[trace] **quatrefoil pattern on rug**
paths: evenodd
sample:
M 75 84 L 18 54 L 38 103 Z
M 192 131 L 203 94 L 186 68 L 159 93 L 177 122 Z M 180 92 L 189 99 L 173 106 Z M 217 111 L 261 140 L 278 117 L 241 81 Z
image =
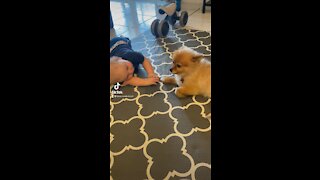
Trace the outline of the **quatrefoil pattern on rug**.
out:
M 110 179 L 119 180 L 143 180 L 147 179 L 162 180 L 171 180 L 175 179 L 180 180 L 211 179 L 211 99 L 198 96 L 189 97 L 181 99 L 175 96 L 176 86 L 167 84 L 160 83 L 156 85 L 145 87 L 138 87 L 128 86 L 120 88 L 127 97 L 118 97 L 114 98 L 110 97 Z M 133 49 L 140 52 L 149 58 L 154 68 L 155 73 L 162 77 L 169 76 L 173 76 L 169 70 L 172 65 L 172 52 L 182 46 L 187 46 L 203 54 L 214 66 L 215 62 L 211 58 L 211 34 L 207 32 L 182 28 L 170 30 L 167 37 L 157 39 L 148 31 L 136 38 L 131 40 Z M 138 76 L 146 77 L 144 70 L 140 70 Z M 111 93 L 112 87 L 109 88 Z

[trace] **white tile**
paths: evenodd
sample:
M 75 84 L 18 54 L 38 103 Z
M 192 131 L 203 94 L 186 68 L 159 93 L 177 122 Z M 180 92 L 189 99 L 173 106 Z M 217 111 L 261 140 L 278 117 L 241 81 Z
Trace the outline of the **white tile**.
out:
M 201 10 L 199 10 L 197 11 L 189 17 L 187 25 L 187 27 L 198 30 L 211 31 L 211 12 L 210 10 L 206 11 L 207 12 L 203 14 Z
M 211 26 L 209 25 L 197 23 L 192 23 L 194 24 L 190 24 L 186 26 L 186 28 L 191 29 L 199 30 L 204 31 L 208 31 L 208 32 L 210 31 L 211 33 Z
M 196 18 L 200 20 L 201 18 L 203 21 L 210 20 L 211 22 L 211 10 L 206 10 L 205 14 L 204 12 L 203 14 L 201 10 L 199 10 L 197 11 L 190 16 L 191 17 Z
M 151 3 L 136 3 L 136 7 L 137 13 L 138 14 L 149 16 L 156 16 L 158 9 L 156 5 L 157 4 Z
M 121 34 L 122 35 L 129 38 L 129 39 L 133 39 L 140 35 L 141 34 L 143 34 L 137 30 L 131 30 L 133 31 L 128 31 Z
M 146 25 L 151 26 L 152 22 L 156 19 L 158 18 L 154 17 L 150 19 L 149 20 L 144 22 L 144 24 L 148 24 Z
M 121 34 L 129 30 L 130 29 L 126 26 L 116 25 L 114 25 L 114 29 L 117 34 Z
M 151 23 L 157 18 L 161 20 L 165 18 L 165 15 L 160 15 L 158 10 L 161 5 L 168 4 L 166 1 L 162 0 L 111 0 L 110 7 L 114 22 L 115 26 L 114 34 L 119 35 L 121 34 L 130 38 L 133 38 L 146 31 L 150 29 Z M 202 4 L 202 0 L 182 0 L 181 9 L 183 11 L 187 11 L 189 15 L 189 19 L 186 27 L 199 30 L 211 31 L 211 12 L 210 7 L 207 7 L 206 13 L 202 14 L 201 10 Z
M 187 9 L 187 11 L 192 10 L 194 11 L 200 9 L 202 6 L 202 4 L 191 2 L 193 3 L 182 3 L 181 5 L 181 9 L 182 11 L 186 11 Z
M 122 7 L 121 4 L 121 2 L 114 1 L 110 1 L 110 7 L 112 7 L 112 9 L 118 9 Z

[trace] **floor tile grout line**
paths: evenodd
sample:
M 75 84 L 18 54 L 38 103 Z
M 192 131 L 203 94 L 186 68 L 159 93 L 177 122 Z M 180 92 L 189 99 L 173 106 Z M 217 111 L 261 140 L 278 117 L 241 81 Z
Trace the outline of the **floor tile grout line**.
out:
M 191 16 L 195 13 L 200 10 L 200 9 L 201 8 L 197 9 L 191 14 L 189 15 Z

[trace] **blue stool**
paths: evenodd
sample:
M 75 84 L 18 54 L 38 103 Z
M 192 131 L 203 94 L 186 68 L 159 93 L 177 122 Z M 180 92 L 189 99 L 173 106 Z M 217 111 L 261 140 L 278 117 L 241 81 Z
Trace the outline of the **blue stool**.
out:
M 157 19 L 152 22 L 151 27 L 151 31 L 154 36 L 158 38 L 159 37 L 164 37 L 168 34 L 169 30 L 169 25 L 170 25 L 174 26 L 177 20 L 178 20 L 181 27 L 182 27 L 186 26 L 188 19 L 188 14 L 186 11 L 182 11 L 179 17 L 177 13 L 181 11 L 181 0 L 176 0 L 176 3 L 172 3 L 166 6 L 162 7 L 160 7 L 159 12 L 161 14 L 166 14 L 166 15 L 165 19 L 161 20 Z

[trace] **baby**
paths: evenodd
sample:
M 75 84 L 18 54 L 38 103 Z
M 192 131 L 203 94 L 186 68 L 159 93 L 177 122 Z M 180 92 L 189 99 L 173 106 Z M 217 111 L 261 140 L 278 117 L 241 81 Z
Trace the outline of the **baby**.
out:
M 159 81 L 159 77 L 155 74 L 149 59 L 145 57 L 140 53 L 133 50 L 129 39 L 124 37 L 114 37 L 110 42 L 110 84 L 114 84 L 118 82 L 123 84 L 123 86 L 127 85 L 140 86 L 147 86 L 155 84 Z M 134 74 L 138 73 L 139 69 L 139 64 L 142 64 L 149 77 L 145 78 L 133 77 Z

